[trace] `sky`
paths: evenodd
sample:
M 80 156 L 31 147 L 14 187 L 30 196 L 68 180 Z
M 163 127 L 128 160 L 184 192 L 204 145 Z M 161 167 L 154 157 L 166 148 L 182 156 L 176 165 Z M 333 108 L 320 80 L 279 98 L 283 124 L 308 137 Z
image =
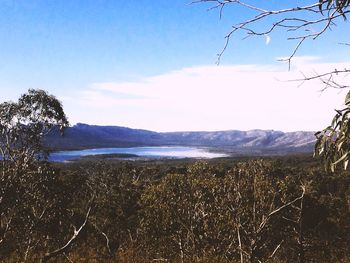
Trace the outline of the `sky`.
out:
M 43 89 L 56 96 L 62 103 L 71 125 L 79 122 L 98 125 L 114 125 L 158 131 L 193 131 L 269 129 L 288 131 L 306 130 L 315 131 L 328 126 L 334 114 L 334 109 L 342 107 L 346 91 L 329 89 L 321 93 L 323 86 L 319 81 L 306 82 L 290 81 L 302 78 L 303 74 L 314 74 L 337 68 L 346 68 L 349 63 L 350 48 L 339 43 L 350 42 L 347 32 L 348 23 L 341 21 L 330 31 L 314 41 L 308 41 L 300 48 L 289 69 L 288 65 L 277 60 L 291 54 L 297 42 L 287 40 L 288 35 L 282 31 L 259 37 L 242 40 L 244 36 L 241 32 L 232 38 L 218 66 L 217 55 L 225 45 L 225 36 L 230 30 L 232 25 L 254 14 L 245 9 L 225 8 L 221 18 L 218 9 L 208 10 L 213 4 L 192 4 L 186 0 L 134 0 L 69 0 L 65 1 L 21 0 L 0 0 L 0 101 L 15 100 L 29 89 Z M 274 9 L 282 8 L 280 1 L 274 0 L 263 3 Z M 287 6 L 296 2 L 289 0 L 282 3 Z M 263 29 L 267 24 L 261 23 L 256 28 Z M 262 1 L 249 1 L 260 5 Z

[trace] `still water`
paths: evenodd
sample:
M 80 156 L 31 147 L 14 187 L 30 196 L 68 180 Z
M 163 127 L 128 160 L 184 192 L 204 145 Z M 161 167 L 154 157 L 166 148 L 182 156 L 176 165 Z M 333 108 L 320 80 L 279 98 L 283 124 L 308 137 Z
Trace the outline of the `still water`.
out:
M 137 157 L 150 158 L 213 158 L 226 157 L 228 154 L 220 153 L 216 153 L 210 152 L 206 149 L 203 148 L 187 147 L 178 146 L 174 147 L 163 146 L 161 147 L 142 147 L 120 148 L 101 148 L 80 150 L 70 151 L 65 151 L 55 152 L 50 155 L 50 160 L 56 162 L 62 162 L 77 159 L 84 156 L 98 155 L 109 154 L 131 154 L 139 156 Z

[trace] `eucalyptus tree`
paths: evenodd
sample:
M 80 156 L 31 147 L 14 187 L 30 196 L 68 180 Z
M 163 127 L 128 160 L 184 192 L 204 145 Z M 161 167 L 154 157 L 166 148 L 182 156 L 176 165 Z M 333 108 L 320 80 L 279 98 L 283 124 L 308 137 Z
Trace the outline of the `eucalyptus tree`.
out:
M 48 153 L 43 144 L 43 138 L 52 128 L 57 127 L 63 132 L 64 128 L 68 126 L 68 121 L 59 100 L 45 91 L 29 89 L 27 93 L 21 95 L 17 102 L 4 102 L 0 104 L 0 223 L 0 260 L 12 255 L 16 255 L 11 260 L 32 261 L 31 255 L 33 250 L 42 250 L 46 245 L 45 237 L 57 237 L 59 231 L 55 230 L 52 226 L 60 220 L 65 212 L 63 195 L 64 191 L 60 187 L 57 171 L 44 162 L 47 158 Z M 62 226 L 61 231 L 67 231 Z
M 60 101 L 53 96 L 42 90 L 35 90 L 31 89 L 25 94 L 21 95 L 17 102 L 4 102 L 0 104 L 0 153 L 3 166 L 8 161 L 15 164 L 16 169 L 26 168 L 32 161 L 45 159 L 49 155 L 43 144 L 43 137 L 53 128 L 58 126 L 62 133 L 64 128 L 68 126 L 68 121 Z

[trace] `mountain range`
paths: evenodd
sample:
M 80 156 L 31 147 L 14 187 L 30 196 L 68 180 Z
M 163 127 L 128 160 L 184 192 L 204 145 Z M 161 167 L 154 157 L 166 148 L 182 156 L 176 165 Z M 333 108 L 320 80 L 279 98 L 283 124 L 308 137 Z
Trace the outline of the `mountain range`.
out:
M 286 132 L 271 130 L 255 130 L 243 131 L 237 130 L 201 132 L 160 132 L 116 126 L 100 126 L 79 123 L 66 129 L 63 136 L 59 136 L 58 130 L 54 130 L 48 134 L 45 139 L 45 143 L 51 150 L 67 150 L 92 148 L 113 147 L 157 146 L 188 146 L 209 147 L 213 149 L 219 149 L 227 152 L 239 154 L 279 154 L 295 152 L 312 152 L 315 141 L 314 132 L 299 131 L 293 132 Z

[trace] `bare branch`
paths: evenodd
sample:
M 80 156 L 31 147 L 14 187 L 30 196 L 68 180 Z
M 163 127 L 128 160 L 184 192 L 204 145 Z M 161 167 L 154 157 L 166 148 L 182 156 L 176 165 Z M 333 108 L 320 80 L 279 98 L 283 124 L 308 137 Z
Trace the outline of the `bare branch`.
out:
M 77 230 L 75 226 L 73 226 L 74 228 L 74 232 L 72 236 L 66 243 L 66 244 L 59 248 L 51 252 L 46 253 L 42 258 L 40 262 L 45 263 L 50 259 L 60 254 L 64 253 L 77 238 L 86 225 L 88 221 L 89 216 L 91 211 L 92 205 L 92 201 L 91 201 L 90 200 L 90 205 L 85 216 L 84 222 L 82 224 Z M 94 199 L 94 197 L 93 196 L 92 200 Z
M 284 241 L 283 239 L 276 247 L 272 253 L 269 257 L 269 259 L 272 259 L 278 250 L 281 246 Z
M 239 244 L 240 256 L 240 262 L 243 263 L 244 263 L 244 259 L 242 246 L 240 232 L 240 225 L 238 225 L 237 228 L 237 235 Z
M 75 263 L 65 254 L 67 253 L 63 253 L 63 254 L 67 260 L 71 263 Z
M 338 82 L 340 81 L 336 79 L 335 80 L 336 76 L 345 75 L 346 78 L 350 73 L 350 69 L 345 68 L 340 70 L 339 69 L 335 69 L 324 73 L 320 73 L 314 72 L 314 74 L 312 75 L 306 75 L 302 73 L 303 77 L 302 78 L 289 80 L 289 82 L 301 82 L 301 86 L 305 81 L 315 80 L 319 80 L 324 86 L 321 90 L 322 92 L 328 88 L 343 89 L 349 88 L 350 86 L 346 84 L 342 84 Z
M 223 49 L 219 53 L 217 63 L 220 63 L 221 58 L 227 48 L 231 38 L 236 32 L 241 31 L 245 32 L 248 35 L 245 37 L 256 36 L 261 36 L 266 35 L 280 28 L 285 30 L 286 33 L 291 35 L 286 39 L 290 40 L 298 40 L 298 43 L 287 60 L 290 68 L 290 60 L 294 57 L 298 50 L 305 40 L 310 39 L 314 40 L 324 33 L 333 26 L 338 18 L 345 18 L 350 11 L 350 10 L 343 10 L 348 6 L 342 6 L 334 2 L 326 7 L 324 9 L 323 5 L 329 1 L 316 1 L 312 4 L 302 6 L 298 6 L 275 10 L 271 10 L 247 3 L 246 1 L 234 0 L 198 0 L 191 3 L 212 3 L 214 4 L 209 10 L 220 8 L 220 18 L 222 15 L 223 9 L 227 6 L 242 7 L 253 12 L 253 15 L 245 20 L 233 25 L 231 30 L 225 37 L 225 43 Z M 260 31 L 256 30 L 253 26 L 259 23 L 266 25 L 267 23 L 265 22 L 267 18 L 275 20 L 270 23 L 267 29 Z M 306 19 L 306 13 L 310 13 L 320 18 L 312 19 Z
M 297 45 L 294 49 L 292 54 L 286 59 L 280 59 L 280 61 L 287 61 L 288 63 L 288 68 L 290 71 L 291 65 L 291 61 L 292 59 L 295 55 L 300 47 L 304 41 L 305 41 L 306 37 L 302 37 L 304 38 L 301 38 Z
M 94 226 L 97 231 L 101 233 L 101 235 L 103 235 L 106 240 L 106 246 L 108 250 L 109 254 L 112 254 L 110 247 L 110 241 L 106 233 L 104 233 L 95 223 L 91 224 Z
M 240 262 L 243 263 L 244 263 L 244 253 L 246 256 L 250 256 L 250 254 L 243 249 L 241 238 L 240 230 L 241 228 L 243 229 L 241 224 L 239 223 L 237 226 L 237 236 L 239 244 L 240 258 Z
M 306 191 L 304 186 L 302 186 L 302 192 L 301 196 L 300 196 L 289 202 L 279 207 L 268 214 L 267 216 L 263 218 L 261 224 L 260 224 L 258 229 L 256 232 L 256 233 L 260 233 L 264 228 L 273 215 L 274 215 L 284 209 L 290 206 L 298 201 L 303 199 Z

